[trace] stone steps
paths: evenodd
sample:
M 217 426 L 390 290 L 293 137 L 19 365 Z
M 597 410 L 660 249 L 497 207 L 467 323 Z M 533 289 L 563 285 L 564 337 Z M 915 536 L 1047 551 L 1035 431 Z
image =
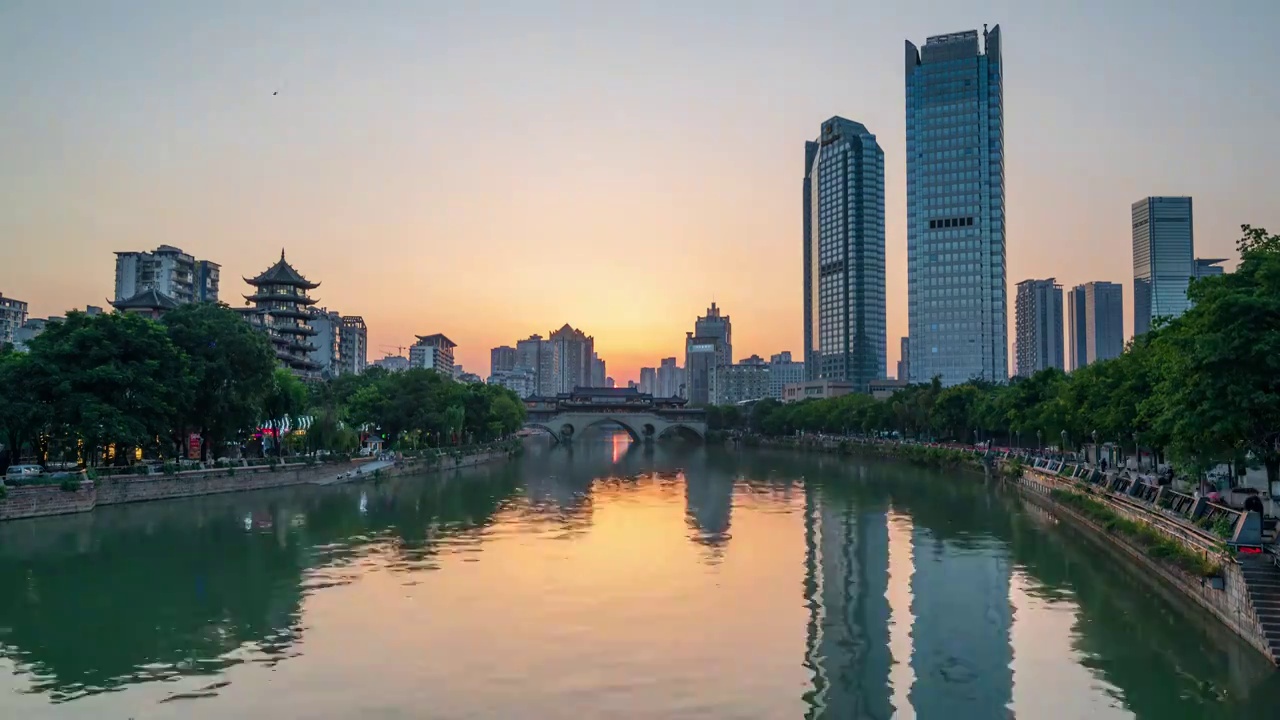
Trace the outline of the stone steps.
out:
M 1242 560 L 1240 566 L 1246 586 L 1249 599 L 1271 652 L 1271 656 L 1274 662 L 1280 663 L 1280 567 L 1276 566 L 1269 556 Z

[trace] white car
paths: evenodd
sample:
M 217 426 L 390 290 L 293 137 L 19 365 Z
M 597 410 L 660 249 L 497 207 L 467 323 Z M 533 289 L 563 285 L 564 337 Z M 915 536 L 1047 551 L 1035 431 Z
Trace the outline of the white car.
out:
M 13 465 L 9 466 L 6 472 L 6 479 L 20 479 L 37 477 L 43 474 L 44 470 L 42 466 L 33 464 L 26 464 L 24 465 Z

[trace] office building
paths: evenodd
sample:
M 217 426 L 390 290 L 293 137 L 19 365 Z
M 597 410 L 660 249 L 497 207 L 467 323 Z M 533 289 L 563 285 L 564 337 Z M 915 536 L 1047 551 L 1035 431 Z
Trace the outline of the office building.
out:
M 988 31 L 968 31 L 929 37 L 922 48 L 906 42 L 906 142 L 907 158 L 909 382 L 929 382 L 935 375 L 947 386 L 978 378 L 1002 383 L 1008 376 L 1002 62 L 999 25 Z
M 877 400 L 886 400 L 907 386 L 907 381 L 898 379 L 886 379 L 873 380 L 869 386 L 869 391 L 872 397 Z
M 1097 281 L 1078 285 L 1069 292 L 1067 298 L 1067 325 L 1069 369 L 1075 370 L 1097 361 L 1118 357 L 1124 350 L 1123 307 L 1123 293 L 1121 284 Z
M 716 394 L 711 403 L 721 405 L 734 404 L 763 399 L 770 396 L 770 376 L 771 364 L 755 354 L 738 363 L 717 368 L 718 377 L 715 384 Z
M 1227 259 L 1194 258 L 1194 278 L 1199 278 L 1223 275 L 1226 269 L 1221 266 Z
M 423 336 L 414 336 L 418 339 L 409 349 L 409 363 L 411 368 L 418 369 L 431 369 L 450 379 L 455 378 L 455 356 L 454 351 L 457 345 L 443 334 L 436 333 L 431 335 Z
M 802 383 L 806 379 L 804 363 L 793 361 L 791 351 L 784 351 L 771 356 L 769 364 L 769 387 L 767 397 L 778 400 L 782 400 L 785 386 L 789 384 Z
M 595 355 L 593 338 L 565 323 L 563 327 L 549 334 L 551 355 L 552 392 L 546 394 L 570 393 L 577 387 L 591 387 Z
M 1146 334 L 1156 317 L 1176 318 L 1190 308 L 1187 291 L 1190 280 L 1195 274 L 1192 197 L 1148 197 L 1132 204 L 1131 208 L 1134 284 L 1134 335 Z
M 367 326 L 361 316 L 342 316 L 339 349 L 339 365 L 341 374 L 362 374 L 366 369 L 368 364 L 367 357 L 368 352 L 367 333 Z
M 152 252 L 116 252 L 115 285 L 114 302 L 126 301 L 147 290 L 154 290 L 172 299 L 178 304 L 194 302 L 218 302 L 220 265 L 206 260 L 199 260 L 175 247 L 167 245 L 162 245 Z
M 887 347 L 885 285 L 885 210 L 884 155 L 876 139 L 863 124 L 835 116 L 822 124 L 818 140 L 805 143 L 805 174 L 803 184 L 803 227 L 805 368 L 809 379 L 829 379 L 851 382 L 864 393 L 870 380 L 885 376 Z
M 686 337 L 685 394 L 691 406 L 704 406 L 712 403 L 716 396 L 716 383 L 722 344 L 720 337 L 696 337 L 693 332 L 688 332 Z
M 28 303 L 11 298 L 7 298 L 0 294 L 0 346 L 9 343 L 14 343 L 17 332 L 28 319 Z
M 686 385 L 684 369 L 677 365 L 675 356 L 661 359 L 657 372 L 658 396 L 663 398 L 682 397 L 687 397 L 685 385 Z
M 785 385 L 782 401 L 786 404 L 811 399 L 828 399 L 854 393 L 854 384 L 844 381 L 821 379 Z
M 559 392 L 558 388 L 551 342 L 534 333 L 528 338 L 517 342 L 515 369 L 529 370 L 534 374 L 535 394 L 542 396 L 554 396 Z
M 311 327 L 312 307 L 316 301 L 308 296 L 309 291 L 319 287 L 319 283 L 311 283 L 288 263 L 282 250 L 280 260 L 254 278 L 245 281 L 255 289 L 251 295 L 243 296 L 253 307 L 238 310 L 253 327 L 264 333 L 270 340 L 278 360 L 282 366 L 305 378 L 315 378 L 322 367 L 311 359 L 311 354 L 318 348 L 311 342 L 316 335 L 316 330 Z M 156 291 L 163 293 L 157 286 Z
M 1044 280 L 1026 280 L 1018 283 L 1016 301 L 1016 345 L 1017 375 L 1027 378 L 1036 372 L 1049 368 L 1064 369 L 1064 355 L 1063 294 L 1061 285 L 1052 278 Z
M 731 325 L 730 316 L 722 314 L 716 303 L 713 301 L 707 311 L 707 315 L 696 317 L 695 324 L 694 336 L 715 340 L 717 345 L 716 354 L 717 365 L 727 365 L 733 363 L 732 356 Z
M 490 358 L 491 364 L 490 373 L 493 374 L 514 370 L 517 364 L 517 349 L 510 346 L 503 345 L 491 349 Z
M 639 390 L 642 394 L 648 394 L 656 396 L 662 396 L 658 390 L 657 373 L 656 369 L 652 367 L 642 367 L 640 370 L 640 379 L 638 384 Z

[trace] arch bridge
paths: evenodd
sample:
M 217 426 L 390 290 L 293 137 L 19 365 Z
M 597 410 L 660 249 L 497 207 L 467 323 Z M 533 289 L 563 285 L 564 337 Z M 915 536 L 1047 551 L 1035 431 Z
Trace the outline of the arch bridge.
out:
M 707 431 L 705 409 L 685 407 L 687 402 L 684 398 L 657 398 L 633 388 L 576 388 L 570 393 L 561 393 L 554 397 L 532 397 L 525 400 L 527 415 L 526 427 L 547 430 L 557 441 L 568 442 L 591 426 L 607 422 L 616 423 L 625 429 L 635 441 L 651 441 L 670 435 L 681 434 L 704 440 Z

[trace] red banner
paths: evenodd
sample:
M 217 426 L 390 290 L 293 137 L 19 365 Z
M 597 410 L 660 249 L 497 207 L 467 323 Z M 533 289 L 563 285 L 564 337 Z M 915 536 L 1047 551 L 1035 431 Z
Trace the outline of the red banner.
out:
M 199 460 L 201 457 L 201 436 L 195 433 L 189 434 L 188 445 L 188 459 L 195 460 Z

